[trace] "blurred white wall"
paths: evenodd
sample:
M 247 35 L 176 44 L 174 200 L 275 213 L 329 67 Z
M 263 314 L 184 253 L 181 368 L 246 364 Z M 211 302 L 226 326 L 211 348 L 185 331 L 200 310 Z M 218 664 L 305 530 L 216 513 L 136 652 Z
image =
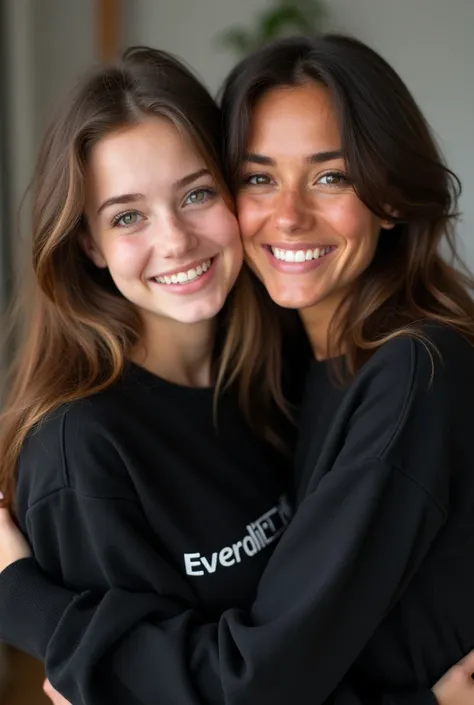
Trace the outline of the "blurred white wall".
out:
M 70 91 L 76 81 L 97 59 L 97 49 L 95 19 L 97 0 L 33 0 L 34 49 L 35 59 L 34 71 L 35 81 L 35 97 L 38 120 L 38 128 L 41 133 L 57 101 Z
M 377 50 L 394 66 L 411 90 L 434 131 L 449 165 L 461 179 L 463 190 L 460 206 L 463 216 L 458 231 L 469 266 L 474 270 L 474 15 L 474 0 L 328 0 L 331 27 L 352 34 L 368 43 Z
M 474 267 L 474 0 L 326 0 L 328 15 L 327 28 L 353 34 L 378 50 L 397 69 L 412 91 L 438 137 L 448 162 L 461 179 L 464 191 L 461 203 L 463 218 L 459 230 L 470 266 Z M 125 16 L 124 44 L 142 43 L 172 51 L 186 60 L 215 92 L 233 63 L 233 56 L 217 49 L 215 39 L 218 32 L 232 24 L 248 24 L 267 0 L 198 0 L 123 0 Z
M 378 49 L 399 72 L 410 87 L 438 137 L 449 164 L 460 176 L 464 189 L 461 205 L 463 220 L 459 228 L 470 265 L 474 270 L 474 170 L 470 169 L 474 161 L 474 0 L 326 0 L 329 28 L 351 33 Z M 96 61 L 95 12 L 96 0 L 67 1 L 63 0 L 3 0 L 7 7 L 10 66 L 12 77 L 6 103 L 11 131 L 10 147 L 13 173 L 9 175 L 15 210 L 30 177 L 39 137 L 54 105 L 87 67 Z M 216 35 L 231 25 L 251 23 L 258 11 L 268 5 L 267 0 L 122 0 L 124 18 L 123 27 L 123 45 L 146 44 L 170 50 L 186 60 L 214 93 L 234 62 L 233 55 L 217 48 Z
M 186 61 L 202 79 L 214 93 L 235 62 L 235 57 L 217 47 L 216 37 L 222 30 L 234 25 L 247 25 L 259 10 L 271 4 L 265 0 L 122 0 L 125 18 L 123 35 L 125 45 L 142 44 L 170 51 Z
M 72 86 L 80 74 L 96 60 L 96 47 L 94 21 L 95 0 L 83 0 L 76 2 L 57 0 L 3 0 L 7 42 L 5 48 L 8 70 L 8 82 L 4 104 L 8 133 L 8 166 L 4 171 L 9 184 L 10 200 L 8 207 L 14 259 L 19 272 L 25 259 L 23 241 L 29 237 L 29 221 L 28 198 L 24 203 L 20 217 L 19 208 L 31 179 L 39 142 L 54 106 Z

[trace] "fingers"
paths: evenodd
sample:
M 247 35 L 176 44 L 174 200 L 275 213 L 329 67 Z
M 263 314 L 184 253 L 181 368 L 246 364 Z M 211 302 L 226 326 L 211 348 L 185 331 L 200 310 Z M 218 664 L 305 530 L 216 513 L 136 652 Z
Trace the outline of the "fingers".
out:
M 43 690 L 47 697 L 52 701 L 53 705 L 71 705 L 52 685 L 48 679 L 46 679 L 43 684 Z

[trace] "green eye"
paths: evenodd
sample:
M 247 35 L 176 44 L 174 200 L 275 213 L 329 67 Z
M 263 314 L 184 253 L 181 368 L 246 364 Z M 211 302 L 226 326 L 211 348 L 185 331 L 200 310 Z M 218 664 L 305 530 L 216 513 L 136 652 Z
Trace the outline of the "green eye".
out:
M 193 191 L 187 196 L 185 200 L 184 205 L 198 205 L 202 204 L 206 202 L 216 194 L 215 190 L 208 188 L 200 188 Z
M 189 196 L 189 202 L 194 203 L 200 203 L 205 200 L 206 194 L 203 190 L 201 190 L 195 192 Z
M 128 213 L 121 218 L 119 222 L 121 222 L 125 225 L 131 225 L 135 223 L 138 217 L 136 213 Z
M 112 222 L 113 226 L 125 227 L 130 227 L 138 223 L 142 218 L 142 217 L 138 212 L 134 211 L 128 211 L 128 212 L 117 215 Z

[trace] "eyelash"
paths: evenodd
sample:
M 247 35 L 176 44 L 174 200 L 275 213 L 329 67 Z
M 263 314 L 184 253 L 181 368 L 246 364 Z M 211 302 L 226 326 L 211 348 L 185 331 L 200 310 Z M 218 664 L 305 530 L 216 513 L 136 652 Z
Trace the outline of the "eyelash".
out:
M 214 198 L 217 194 L 217 192 L 214 188 L 208 187 L 200 187 L 193 190 L 184 198 L 183 205 L 201 205 L 205 203 L 210 199 Z M 194 195 L 200 193 L 204 193 L 207 197 L 203 201 L 199 202 L 192 203 L 186 204 L 186 200 L 187 201 Z
M 318 181 L 325 177 L 337 177 L 341 179 L 341 182 L 337 184 L 324 184 L 327 186 L 335 188 L 342 185 L 346 185 L 350 182 L 346 175 L 342 172 L 335 170 L 329 171 L 323 174 L 318 177 Z
M 259 184 L 251 183 L 251 179 L 265 178 L 271 180 L 271 178 L 269 175 L 262 173 L 256 173 L 245 176 L 242 181 L 243 185 L 254 186 L 264 186 L 268 185 L 267 183 L 261 184 Z
M 340 178 L 342 182 L 335 184 L 322 184 L 331 188 L 336 188 L 340 186 L 349 184 L 349 180 L 345 174 L 337 170 L 333 170 L 320 175 L 317 180 L 316 183 L 321 179 L 325 177 L 331 177 L 335 176 Z M 265 178 L 272 182 L 272 177 L 267 174 L 263 173 L 255 173 L 247 176 L 243 178 L 243 185 L 252 187 L 265 186 L 269 185 L 269 183 L 251 183 L 251 179 Z
M 217 195 L 217 191 L 210 187 L 200 187 L 190 192 L 185 198 L 182 205 L 202 205 Z M 125 224 L 119 225 L 121 219 L 129 215 L 137 215 L 143 218 L 142 214 L 135 210 L 127 210 L 115 215 L 111 222 L 112 227 L 118 227 L 125 228 L 132 227 L 138 223 L 134 223 L 127 225 Z M 205 193 L 207 197 L 201 202 L 186 204 L 186 201 L 194 195 L 200 193 Z
M 128 215 L 137 215 L 143 218 L 142 214 L 135 210 L 129 210 L 122 212 L 115 215 L 111 222 L 112 227 L 118 227 L 125 228 L 132 227 L 138 223 L 134 223 L 127 225 L 125 224 L 119 225 L 120 220 Z

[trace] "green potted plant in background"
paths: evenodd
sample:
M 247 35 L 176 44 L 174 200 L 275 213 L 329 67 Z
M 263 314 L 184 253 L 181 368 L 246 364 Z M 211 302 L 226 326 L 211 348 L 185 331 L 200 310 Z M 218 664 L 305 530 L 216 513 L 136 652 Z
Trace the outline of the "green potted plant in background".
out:
M 258 14 L 253 25 L 248 27 L 242 26 L 234 26 L 227 29 L 218 35 L 217 39 L 219 46 L 233 52 L 239 59 L 260 46 L 278 37 L 293 34 L 314 34 L 320 31 L 325 14 L 324 4 L 319 0 L 273 0 L 273 5 Z

